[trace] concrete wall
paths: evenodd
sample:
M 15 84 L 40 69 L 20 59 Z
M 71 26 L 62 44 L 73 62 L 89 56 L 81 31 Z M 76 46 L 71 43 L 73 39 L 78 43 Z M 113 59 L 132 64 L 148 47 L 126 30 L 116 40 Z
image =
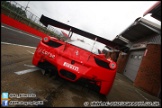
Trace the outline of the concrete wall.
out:
M 151 94 L 155 96 L 158 96 L 160 88 L 161 82 L 161 45 L 155 44 L 148 44 L 146 50 L 147 48 L 147 52 L 145 56 L 143 56 L 143 58 L 141 62 L 141 64 L 138 71 L 137 76 L 134 83 L 134 86 L 138 87 Z

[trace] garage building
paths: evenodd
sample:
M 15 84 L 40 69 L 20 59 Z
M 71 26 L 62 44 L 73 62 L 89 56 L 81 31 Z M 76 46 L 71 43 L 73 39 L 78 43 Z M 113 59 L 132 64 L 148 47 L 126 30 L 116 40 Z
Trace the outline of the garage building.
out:
M 118 67 L 117 72 L 121 73 L 131 80 L 133 82 L 134 86 L 138 87 L 147 92 L 155 96 L 160 97 L 161 93 L 161 26 L 144 18 L 139 17 L 135 20 L 128 28 L 121 33 L 113 40 L 114 42 L 119 44 L 124 45 L 130 48 L 129 52 L 126 54 L 120 51 L 117 61 Z M 152 17 L 156 18 L 157 20 L 161 21 L 161 12 L 160 10 L 161 6 L 161 2 L 158 2 L 152 7 L 143 15 L 145 15 L 149 13 L 152 13 Z

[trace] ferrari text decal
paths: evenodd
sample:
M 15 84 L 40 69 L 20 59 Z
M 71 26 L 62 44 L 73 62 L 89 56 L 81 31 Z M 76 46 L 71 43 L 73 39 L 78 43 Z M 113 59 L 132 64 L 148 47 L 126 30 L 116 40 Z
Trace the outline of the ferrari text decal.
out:
M 67 67 L 76 71 L 80 70 L 79 69 L 79 67 L 77 67 L 66 62 L 64 62 L 63 66 Z

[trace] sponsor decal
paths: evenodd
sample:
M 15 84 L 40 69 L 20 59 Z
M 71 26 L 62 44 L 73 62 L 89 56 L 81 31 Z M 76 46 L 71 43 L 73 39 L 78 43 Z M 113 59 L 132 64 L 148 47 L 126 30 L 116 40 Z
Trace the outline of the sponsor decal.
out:
M 55 55 L 50 52 L 45 50 L 46 49 L 39 48 L 38 51 L 38 53 L 41 53 L 53 59 L 55 58 Z
M 74 70 L 77 71 L 79 70 L 79 67 L 72 65 L 66 62 L 64 62 L 63 65 L 64 66 Z

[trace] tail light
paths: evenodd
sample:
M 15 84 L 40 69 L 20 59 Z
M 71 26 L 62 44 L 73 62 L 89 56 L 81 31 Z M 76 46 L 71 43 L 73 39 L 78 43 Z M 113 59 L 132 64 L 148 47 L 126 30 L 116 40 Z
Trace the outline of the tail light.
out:
M 115 69 L 116 67 L 116 63 L 115 62 L 111 62 L 110 61 L 109 66 L 111 69 Z
M 45 37 L 44 36 L 43 41 L 46 43 L 50 40 L 49 37 Z

